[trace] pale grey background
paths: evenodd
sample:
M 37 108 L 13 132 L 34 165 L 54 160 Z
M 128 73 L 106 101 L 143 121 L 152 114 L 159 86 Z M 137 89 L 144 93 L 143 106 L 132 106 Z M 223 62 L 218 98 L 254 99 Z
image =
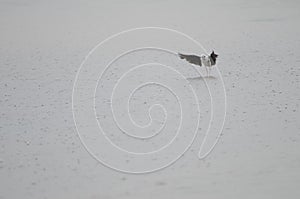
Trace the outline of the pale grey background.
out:
M 0 0 L 0 86 L 1 90 L 0 111 L 0 198 L 163 198 L 204 198 L 208 199 L 235 198 L 299 198 L 300 173 L 299 78 L 300 30 L 299 1 L 277 1 L 273 0 L 253 1 L 232 0 L 226 1 L 80 1 L 64 0 L 60 1 L 12 0 Z M 228 114 L 222 138 L 215 150 L 205 161 L 197 160 L 197 145 L 173 166 L 157 173 L 146 175 L 129 175 L 115 172 L 105 167 L 92 158 L 83 147 L 76 133 L 72 117 L 71 100 L 72 87 L 76 72 L 85 55 L 94 45 L 109 36 L 120 31 L 141 26 L 160 26 L 174 29 L 187 33 L 200 42 L 208 49 L 215 49 L 220 56 L 219 67 L 224 79 L 228 100 Z

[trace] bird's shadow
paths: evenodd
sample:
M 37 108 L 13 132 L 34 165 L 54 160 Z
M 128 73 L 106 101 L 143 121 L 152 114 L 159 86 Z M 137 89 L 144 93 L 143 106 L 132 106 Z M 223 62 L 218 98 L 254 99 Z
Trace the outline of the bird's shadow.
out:
M 187 78 L 187 80 L 191 81 L 196 80 L 200 80 L 213 79 L 218 79 L 216 77 L 212 76 L 201 76 L 197 77 Z

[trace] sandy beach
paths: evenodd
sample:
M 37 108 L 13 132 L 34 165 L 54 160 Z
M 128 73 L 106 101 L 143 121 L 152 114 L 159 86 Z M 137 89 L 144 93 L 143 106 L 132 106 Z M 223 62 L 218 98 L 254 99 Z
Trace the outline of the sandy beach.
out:
M 300 2 L 295 0 L 230 1 L 146 1 L 110 1 L 56 0 L 52 1 L 20 0 L 0 0 L 0 94 L 0 199 L 40 199 L 44 198 L 79 199 L 139 199 L 182 199 L 222 199 L 226 198 L 265 199 L 299 198 L 300 194 L 300 66 Z M 217 66 L 212 68 L 211 77 L 207 77 L 203 67 L 196 68 L 178 57 L 177 52 L 196 54 L 210 53 L 213 49 L 218 55 Z M 163 29 L 143 29 L 122 34 L 94 48 L 99 44 L 115 34 L 142 27 L 159 27 Z M 202 147 L 205 158 L 199 159 L 199 151 L 208 129 L 210 133 Z M 109 146 L 107 141 L 100 132 L 99 126 L 113 144 Z M 183 34 L 202 44 L 202 48 Z M 148 153 L 156 150 L 161 153 Z

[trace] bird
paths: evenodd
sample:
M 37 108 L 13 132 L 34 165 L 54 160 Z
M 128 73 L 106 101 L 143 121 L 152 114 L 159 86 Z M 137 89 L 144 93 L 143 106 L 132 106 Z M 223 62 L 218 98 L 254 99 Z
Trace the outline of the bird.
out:
M 211 68 L 212 66 L 216 65 L 216 60 L 218 56 L 218 54 L 215 54 L 213 50 L 212 53 L 209 55 L 199 55 L 201 56 L 193 55 L 187 55 L 179 53 L 178 54 L 181 59 L 184 59 L 190 63 L 196 65 L 201 66 L 204 65 L 207 73 L 207 77 L 209 77 Z

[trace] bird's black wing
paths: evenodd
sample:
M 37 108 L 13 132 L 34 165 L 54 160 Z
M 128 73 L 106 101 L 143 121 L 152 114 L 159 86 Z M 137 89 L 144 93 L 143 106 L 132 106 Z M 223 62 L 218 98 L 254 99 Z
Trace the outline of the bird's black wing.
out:
M 202 64 L 201 65 L 201 60 L 199 56 L 193 55 L 188 55 L 180 54 L 180 53 L 178 54 L 181 59 L 184 59 L 190 63 L 201 66 Z

